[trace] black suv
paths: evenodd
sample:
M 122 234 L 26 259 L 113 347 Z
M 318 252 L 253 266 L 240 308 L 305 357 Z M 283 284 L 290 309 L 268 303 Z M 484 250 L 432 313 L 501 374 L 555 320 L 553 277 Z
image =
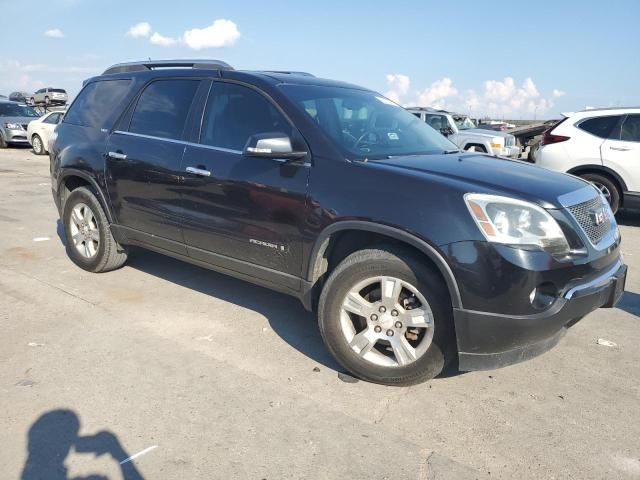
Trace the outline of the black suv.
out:
M 238 71 L 218 61 L 166 61 L 120 64 L 87 81 L 60 124 L 51 151 L 53 197 L 61 215 L 69 257 L 79 266 L 94 273 L 112 270 L 125 264 L 128 246 L 141 246 L 298 297 L 307 309 L 318 311 L 320 330 L 329 351 L 350 372 L 370 381 L 388 384 L 411 384 L 434 377 L 455 358 L 461 370 L 496 368 L 532 357 L 554 346 L 569 326 L 594 309 L 613 306 L 623 292 L 626 270 L 619 252 L 620 234 L 608 204 L 593 186 L 578 178 L 520 162 L 461 151 L 446 138 L 382 95 L 353 85 L 318 78 L 302 72 Z

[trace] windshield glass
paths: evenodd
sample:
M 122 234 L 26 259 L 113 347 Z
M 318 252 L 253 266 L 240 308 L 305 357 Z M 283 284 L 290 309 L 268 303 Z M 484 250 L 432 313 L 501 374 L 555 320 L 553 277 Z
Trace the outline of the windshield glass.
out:
M 0 103 L 0 116 L 17 117 L 39 117 L 39 115 L 32 107 L 15 103 Z
M 456 125 L 459 130 L 463 130 L 476 128 L 476 126 L 472 120 L 469 117 L 465 116 L 461 116 L 459 117 L 454 117 L 454 120 Z
M 457 150 L 456 146 L 439 133 L 403 108 L 382 96 L 373 92 L 348 88 L 296 85 L 281 85 L 283 90 L 294 103 L 315 121 L 328 137 L 351 159 L 376 159 L 407 155 L 428 154 L 441 154 L 447 151 Z

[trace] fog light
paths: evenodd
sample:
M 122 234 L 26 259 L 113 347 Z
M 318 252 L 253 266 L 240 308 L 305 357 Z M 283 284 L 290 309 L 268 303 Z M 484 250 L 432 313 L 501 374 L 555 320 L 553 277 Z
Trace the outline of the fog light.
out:
M 539 285 L 530 292 L 529 299 L 531 304 L 535 309 L 540 310 L 546 309 L 548 307 L 556 300 L 557 296 L 557 291 L 556 286 L 549 282 L 546 282 Z

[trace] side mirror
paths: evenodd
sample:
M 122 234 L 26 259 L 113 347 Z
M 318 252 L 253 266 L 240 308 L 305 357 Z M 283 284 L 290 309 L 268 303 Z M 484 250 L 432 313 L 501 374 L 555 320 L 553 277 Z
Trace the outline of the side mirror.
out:
M 277 132 L 272 132 L 253 135 L 248 140 L 243 151 L 243 156 L 267 158 L 277 160 L 281 160 L 289 162 L 293 162 L 304 158 L 308 152 L 304 151 L 294 151 L 292 146 L 290 137 L 285 134 Z

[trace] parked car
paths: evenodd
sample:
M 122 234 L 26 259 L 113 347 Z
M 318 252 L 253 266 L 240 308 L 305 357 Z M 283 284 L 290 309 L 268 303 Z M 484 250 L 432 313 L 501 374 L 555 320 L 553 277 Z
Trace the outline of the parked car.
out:
M 515 158 L 519 157 L 521 150 L 516 144 L 514 136 L 510 134 L 477 128 L 475 124 L 468 116 L 430 108 L 412 107 L 407 110 L 447 137 L 460 148 L 466 151 L 474 151 L 495 154 L 493 155 Z
M 16 92 L 12 92 L 9 96 L 9 100 L 21 103 L 26 103 L 29 98 L 30 98 L 30 94 L 27 92 L 22 92 L 18 91 Z
M 28 101 L 33 105 L 64 105 L 68 102 L 68 97 L 65 89 L 53 88 L 48 87 L 36 91 L 31 97 Z
M 125 264 L 129 246 L 140 246 L 298 297 L 306 308 L 317 312 L 322 339 L 335 359 L 357 377 L 385 384 L 409 384 L 432 378 L 457 357 L 461 370 L 493 369 L 538 355 L 555 345 L 570 325 L 597 308 L 613 306 L 623 293 L 626 270 L 619 251 L 620 237 L 614 216 L 598 190 L 581 179 L 524 163 L 477 153 L 467 153 L 395 103 L 370 90 L 301 73 L 236 71 L 224 62 L 176 60 L 115 65 L 86 83 L 55 132 L 51 152 L 52 194 L 61 217 L 69 258 L 83 269 L 93 272 L 111 271 Z
M 640 108 L 616 108 L 612 109 L 592 109 L 572 114 L 548 130 L 543 135 L 534 159 L 538 165 L 555 170 L 572 174 L 591 182 L 599 189 L 608 201 L 614 213 L 621 207 L 640 208 Z
M 0 100 L 0 148 L 6 148 L 9 144 L 22 145 L 28 144 L 27 133 L 27 129 L 28 123 L 40 115 L 31 107 L 26 105 L 22 105 L 15 102 Z
M 49 149 L 49 142 L 55 128 L 63 117 L 64 113 L 63 111 L 54 111 L 46 114 L 37 119 L 30 122 L 27 128 L 27 139 L 32 146 L 35 154 L 40 155 L 47 154 Z

